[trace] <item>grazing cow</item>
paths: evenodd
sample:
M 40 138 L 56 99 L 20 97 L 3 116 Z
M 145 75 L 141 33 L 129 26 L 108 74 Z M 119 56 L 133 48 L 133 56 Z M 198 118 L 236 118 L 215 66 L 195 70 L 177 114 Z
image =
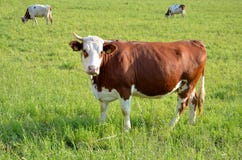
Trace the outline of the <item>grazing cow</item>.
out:
M 173 4 L 175 5 L 171 5 L 168 9 L 168 10 L 165 15 L 167 17 L 169 17 L 175 14 L 181 14 L 184 18 L 185 12 L 185 5 L 183 4 Z
M 25 23 L 30 19 L 34 20 L 33 21 L 33 24 L 37 24 L 36 16 L 37 17 L 45 17 L 46 19 L 46 23 L 47 25 L 49 20 L 50 21 L 52 25 L 53 20 L 52 19 L 52 9 L 50 5 L 44 5 L 34 4 L 36 5 L 32 5 L 28 7 L 24 16 L 22 17 L 21 18 L 23 23 Z
M 125 41 L 107 41 L 95 36 L 81 37 L 74 33 L 78 41 L 73 39 L 69 44 L 73 51 L 82 51 L 81 57 L 84 66 L 85 72 L 91 76 L 92 84 L 92 90 L 95 97 L 100 101 L 101 111 L 100 121 L 104 121 L 108 104 L 116 99 L 120 99 L 121 108 L 124 118 L 124 129 L 127 130 L 131 129 L 130 116 L 132 95 L 151 98 L 158 98 L 176 91 L 178 95 L 178 101 L 176 114 L 170 122 L 170 126 L 173 127 L 188 104 L 190 107 L 190 121 L 191 125 L 195 122 L 197 106 L 200 114 L 205 95 L 204 80 L 204 72 L 206 60 L 206 50 L 202 42 L 196 40 L 192 40 L 172 42 L 147 42 Z M 195 87 L 199 79 L 201 79 L 201 86 L 199 94 L 196 94 Z

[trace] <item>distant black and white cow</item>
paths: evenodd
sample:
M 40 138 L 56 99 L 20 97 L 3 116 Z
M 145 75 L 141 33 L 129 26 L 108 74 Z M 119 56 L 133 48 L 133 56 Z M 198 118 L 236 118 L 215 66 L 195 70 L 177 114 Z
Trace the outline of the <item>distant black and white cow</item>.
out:
M 30 19 L 32 19 L 34 24 L 38 24 L 37 23 L 36 17 L 45 17 L 46 19 L 46 23 L 47 25 L 50 20 L 51 25 L 53 21 L 52 18 L 52 9 L 50 5 L 46 5 L 34 4 L 36 5 L 32 5 L 28 7 L 24 16 L 22 17 L 21 18 L 23 23 L 25 23 Z
M 177 111 L 170 123 L 170 126 L 173 127 L 179 119 L 182 113 L 188 104 L 190 107 L 190 123 L 194 124 L 196 116 L 196 109 L 201 110 L 205 95 L 204 80 L 204 73 L 207 54 L 206 49 L 202 42 L 195 40 L 191 40 L 171 42 L 149 42 L 127 41 L 108 41 L 96 36 L 81 37 L 75 34 L 75 35 L 78 40 L 70 41 L 70 47 L 75 51 L 82 51 L 81 57 L 85 72 L 91 76 L 93 93 L 100 102 L 101 106 L 101 112 L 100 121 L 104 121 L 108 104 L 114 100 L 119 99 L 121 105 L 121 109 L 124 116 L 124 129 L 128 131 L 131 127 L 130 116 L 132 96 L 138 96 L 152 98 L 158 98 L 176 91 L 178 95 L 177 104 Z M 196 93 L 195 88 L 200 78 L 201 80 L 201 85 L 199 94 Z
M 175 4 L 171 5 L 168 9 L 168 10 L 165 15 L 167 17 L 169 17 L 175 14 L 181 14 L 184 18 L 185 12 L 185 5 L 183 4 Z

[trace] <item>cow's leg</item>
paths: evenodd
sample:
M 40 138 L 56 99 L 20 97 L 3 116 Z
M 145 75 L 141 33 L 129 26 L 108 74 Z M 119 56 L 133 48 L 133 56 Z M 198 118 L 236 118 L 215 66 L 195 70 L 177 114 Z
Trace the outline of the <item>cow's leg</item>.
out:
M 175 125 L 179 120 L 182 113 L 186 107 L 187 105 L 188 100 L 187 96 L 186 98 L 181 98 L 179 95 L 178 97 L 178 103 L 176 109 L 176 113 L 175 115 L 170 122 L 170 127 L 174 127 Z
M 190 124 L 194 124 L 195 123 L 196 115 L 196 108 L 198 101 L 197 95 L 195 89 L 194 89 L 190 96 L 190 100 L 189 104 L 190 110 Z
M 48 17 L 51 24 L 53 23 L 52 15 L 53 14 L 49 13 Z
M 130 129 L 131 129 L 130 115 L 131 109 L 131 95 L 130 98 L 126 100 L 122 99 L 122 98 L 120 99 L 121 107 L 122 112 L 124 117 L 124 130 L 127 131 Z
M 37 24 L 37 21 L 35 17 L 33 17 L 32 20 L 33 20 L 33 24 Z
M 171 17 L 172 15 L 171 11 L 169 9 L 169 16 L 167 17 Z
M 106 118 L 106 111 L 109 103 L 107 102 L 100 102 L 100 105 L 101 113 L 99 121 L 102 122 L 104 122 Z
M 52 17 L 51 13 L 48 13 L 46 17 L 46 24 L 48 24 L 50 22 L 52 25 Z
M 45 19 L 46 19 L 46 23 L 48 26 L 48 21 L 49 19 L 48 14 Z
M 174 127 L 175 125 L 178 121 L 179 120 L 182 113 L 185 109 L 188 104 L 189 100 L 190 90 L 191 90 L 189 84 L 188 86 L 188 82 L 185 80 L 183 81 L 182 81 L 181 85 L 178 89 L 178 101 L 176 109 L 176 113 L 174 117 L 172 119 L 170 123 L 170 127 Z

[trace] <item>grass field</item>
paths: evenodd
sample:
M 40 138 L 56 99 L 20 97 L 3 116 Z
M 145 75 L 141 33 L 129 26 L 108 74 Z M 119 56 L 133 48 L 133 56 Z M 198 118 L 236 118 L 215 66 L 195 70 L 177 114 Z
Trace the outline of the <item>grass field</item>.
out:
M 46 25 L 44 19 L 38 18 L 38 25 L 33 25 L 31 20 L 26 25 L 22 23 L 20 17 L 24 15 L 27 6 L 34 2 L 30 0 L 1 0 L 0 5 L 0 159 L 27 159 L 55 160 L 66 159 L 101 159 L 105 160 L 114 159 L 144 160 L 159 159 L 167 160 L 180 159 L 188 160 L 242 159 L 242 51 L 242 0 L 181 0 L 187 7 L 185 18 L 178 16 L 166 20 L 164 16 L 168 6 L 178 1 L 151 0 L 147 1 L 125 0 L 64 0 L 60 1 L 52 0 L 39 0 L 38 3 L 48 4 L 52 5 L 54 25 Z M 97 35 L 105 39 L 115 39 L 149 41 L 171 41 L 187 39 L 200 39 L 206 44 L 208 55 L 205 77 L 206 98 L 202 115 L 198 117 L 195 126 L 189 125 L 189 111 L 185 112 L 174 129 L 170 130 L 168 126 L 170 120 L 175 112 L 176 94 L 160 99 L 148 99 L 134 98 L 132 102 L 132 109 L 131 116 L 132 130 L 128 133 L 123 132 L 123 119 L 120 109 L 119 102 L 113 102 L 108 109 L 108 115 L 106 124 L 98 125 L 99 111 L 99 103 L 91 93 L 90 80 L 83 70 L 80 60 L 80 55 L 74 53 L 68 45 L 69 41 L 74 40 L 72 32 L 77 32 L 80 36 Z

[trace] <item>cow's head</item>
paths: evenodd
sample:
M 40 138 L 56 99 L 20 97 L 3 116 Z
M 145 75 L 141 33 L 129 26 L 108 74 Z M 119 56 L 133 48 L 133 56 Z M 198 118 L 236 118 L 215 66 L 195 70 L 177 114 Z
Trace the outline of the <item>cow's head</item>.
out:
M 171 16 L 171 12 L 168 8 L 168 10 L 165 15 L 166 18 L 167 16 L 167 18 Z
M 28 8 L 27 9 L 24 16 L 22 17 L 21 18 L 22 22 L 25 23 L 30 19 L 31 19 L 31 17 L 29 13 Z
M 82 51 L 82 62 L 84 66 L 85 72 L 89 74 L 90 75 L 98 75 L 100 71 L 100 67 L 102 60 L 102 56 L 101 56 L 103 49 L 104 40 L 99 37 L 95 36 L 81 37 L 74 33 L 75 37 L 80 41 L 71 41 L 69 44 L 73 51 Z
M 25 23 L 29 20 L 28 19 L 24 17 L 21 17 L 22 22 Z

